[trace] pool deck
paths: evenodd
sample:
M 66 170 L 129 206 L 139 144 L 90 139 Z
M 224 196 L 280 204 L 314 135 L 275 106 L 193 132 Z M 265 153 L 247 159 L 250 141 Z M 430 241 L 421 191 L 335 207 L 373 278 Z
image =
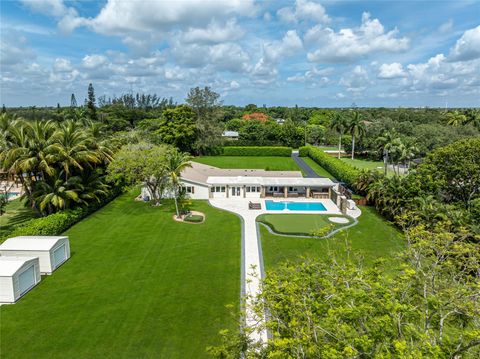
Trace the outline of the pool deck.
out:
M 241 217 L 243 221 L 243 232 L 242 245 L 243 251 L 242 255 L 243 261 L 242 265 L 243 281 L 242 294 L 245 299 L 246 315 L 245 321 L 248 327 L 257 328 L 250 334 L 250 338 L 254 341 L 260 343 L 266 343 L 267 339 L 267 332 L 264 326 L 265 318 L 263 317 L 259 318 L 251 309 L 253 301 L 260 291 L 260 283 L 264 275 L 263 262 L 261 251 L 260 239 L 257 231 L 256 218 L 260 215 L 265 213 L 278 214 L 330 214 L 341 215 L 339 208 L 329 199 L 306 199 L 296 198 L 289 201 L 294 202 L 311 202 L 322 203 L 327 210 L 317 211 L 266 210 L 265 199 L 245 198 L 237 199 L 227 198 L 209 199 L 212 206 L 234 213 Z M 249 202 L 261 203 L 262 209 L 258 210 L 249 210 Z M 284 202 L 289 199 L 279 199 L 274 201 Z

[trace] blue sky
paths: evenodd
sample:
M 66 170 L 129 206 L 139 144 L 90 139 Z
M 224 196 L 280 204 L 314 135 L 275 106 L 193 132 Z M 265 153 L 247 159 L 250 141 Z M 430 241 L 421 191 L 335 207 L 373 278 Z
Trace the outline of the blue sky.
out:
M 402 106 L 459 107 L 480 105 L 480 1 L 327 1 L 299 0 L 295 1 L 215 0 L 157 1 L 114 0 L 102 1 L 21 0 L 1 2 L 1 83 L 0 102 L 8 106 L 69 104 L 71 93 L 75 93 L 78 102 L 83 102 L 89 82 L 93 83 L 98 96 L 111 96 L 129 92 L 154 93 L 183 102 L 188 89 L 195 86 L 210 86 L 220 93 L 225 104 L 244 105 L 250 103 L 272 105 L 335 107 L 340 106 Z

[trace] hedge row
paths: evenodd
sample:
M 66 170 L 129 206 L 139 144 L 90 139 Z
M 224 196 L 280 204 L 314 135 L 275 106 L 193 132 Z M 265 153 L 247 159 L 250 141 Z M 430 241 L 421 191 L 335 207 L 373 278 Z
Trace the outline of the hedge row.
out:
M 11 231 L 5 234 L 0 238 L 0 242 L 10 237 L 30 235 L 43 235 L 48 236 L 55 235 L 59 235 L 81 220 L 105 205 L 119 195 L 121 191 L 117 190 L 108 197 L 104 199 L 101 203 L 96 203 L 86 207 L 82 207 L 71 210 L 67 210 L 55 213 L 44 217 L 32 219 L 22 224 L 17 226 Z
M 233 146 L 229 146 L 227 147 L 223 147 L 223 156 L 271 156 L 286 157 L 290 157 L 292 152 L 292 147 L 286 147 L 258 146 L 247 146 L 243 147 Z
M 353 189 L 356 181 L 360 173 L 360 171 L 348 164 L 338 159 L 327 154 L 323 150 L 310 146 L 306 146 L 299 149 L 299 155 L 303 157 L 309 157 L 318 164 L 330 173 L 337 179 L 341 181 L 346 183 L 347 186 Z

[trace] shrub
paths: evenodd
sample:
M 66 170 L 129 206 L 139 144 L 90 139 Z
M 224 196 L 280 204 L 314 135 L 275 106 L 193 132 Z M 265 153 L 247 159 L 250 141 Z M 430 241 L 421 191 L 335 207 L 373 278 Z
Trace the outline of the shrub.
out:
M 81 207 L 71 210 L 62 211 L 40 218 L 35 218 L 13 228 L 13 230 L 0 237 L 0 242 L 10 237 L 32 235 L 43 235 L 48 236 L 55 235 L 59 235 L 78 222 L 108 203 L 120 194 L 121 190 L 115 190 L 100 203 L 94 203 L 87 207 Z
M 339 180 L 346 183 L 348 187 L 354 188 L 354 185 L 357 179 L 360 174 L 359 170 L 344 162 L 325 153 L 323 150 L 309 146 L 306 150 L 302 148 L 303 154 L 308 153 L 308 156 L 314 161 L 321 166 Z
M 189 222 L 195 223 L 199 223 L 203 221 L 204 217 L 201 215 L 187 215 L 189 216 L 185 217 L 184 221 Z
M 307 157 L 309 152 L 309 146 L 304 146 L 299 148 L 299 156 L 302 157 Z
M 289 157 L 291 156 L 292 148 L 288 147 L 269 147 L 253 146 L 237 147 L 233 146 L 223 147 L 223 155 L 226 156 L 270 156 Z

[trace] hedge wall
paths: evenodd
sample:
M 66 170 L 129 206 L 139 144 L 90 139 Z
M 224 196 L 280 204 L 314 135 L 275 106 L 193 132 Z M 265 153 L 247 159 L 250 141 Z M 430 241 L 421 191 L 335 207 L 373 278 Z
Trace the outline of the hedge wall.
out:
M 243 147 L 233 146 L 223 147 L 223 156 L 269 156 L 290 157 L 292 152 L 292 147 L 280 147 L 258 146 L 247 146 Z
M 54 235 L 59 235 L 81 220 L 105 205 L 118 196 L 122 192 L 118 189 L 100 203 L 96 203 L 86 207 L 81 207 L 76 209 L 63 211 L 52 214 L 45 217 L 35 218 L 13 228 L 13 230 L 0 237 L 0 243 L 8 238 L 17 236 L 34 235 L 43 235 L 47 236 Z
M 310 146 L 300 148 L 299 155 L 304 157 L 308 156 L 314 161 L 321 166 L 339 180 L 346 183 L 348 187 L 353 189 L 356 181 L 360 173 L 360 171 L 348 164 L 338 159 L 327 154 L 323 150 Z

